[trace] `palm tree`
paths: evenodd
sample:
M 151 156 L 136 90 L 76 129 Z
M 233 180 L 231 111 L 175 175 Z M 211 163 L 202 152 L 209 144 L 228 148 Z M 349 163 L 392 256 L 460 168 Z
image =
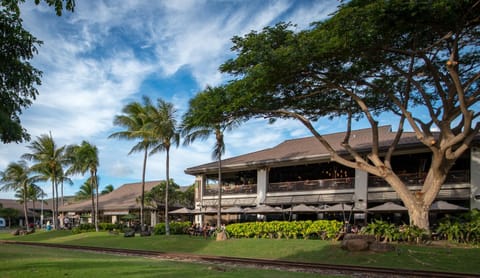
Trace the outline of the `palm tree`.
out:
M 135 152 L 144 152 L 142 175 L 140 209 L 140 223 L 143 230 L 144 228 L 144 204 L 145 178 L 147 158 L 149 150 L 153 144 L 152 131 L 147 129 L 147 124 L 149 120 L 147 114 L 146 107 L 151 105 L 151 100 L 145 96 L 143 98 L 144 105 L 138 102 L 133 102 L 126 105 L 122 110 L 122 115 L 116 115 L 113 123 L 126 129 L 124 130 L 112 133 L 108 138 L 115 138 L 131 140 L 141 140 L 136 144 L 134 145 L 128 154 L 131 154 Z
M 33 184 L 27 188 L 27 198 L 32 201 L 32 208 L 34 212 L 36 209 L 36 205 L 35 207 L 36 202 L 40 200 L 42 203 L 43 201 L 43 199 L 46 195 L 40 186 Z M 34 223 L 36 223 L 35 214 L 34 215 Z
M 58 177 L 62 167 L 66 163 L 66 159 L 64 155 L 65 147 L 66 146 L 58 147 L 53 139 L 51 134 L 47 135 L 43 134 L 26 147 L 31 150 L 31 153 L 26 153 L 21 157 L 36 162 L 30 169 L 42 175 L 44 180 L 50 180 L 52 185 L 53 215 L 53 227 L 55 230 L 58 226 Z
M 14 162 L 9 164 L 4 172 L 0 172 L 1 177 L 0 181 L 3 185 L 0 190 L 16 190 L 21 195 L 17 195 L 20 199 L 23 205 L 24 209 L 25 224 L 28 230 L 29 225 L 28 220 L 28 210 L 27 203 L 28 199 L 27 197 L 28 187 L 34 185 L 34 179 L 30 175 L 31 170 L 27 165 L 26 160 L 21 160 L 18 162 Z
M 217 228 L 221 226 L 222 170 L 222 156 L 225 151 L 224 136 L 224 132 L 232 129 L 239 124 L 239 120 L 233 117 L 226 109 L 231 102 L 227 99 L 224 87 L 212 87 L 208 86 L 205 90 L 197 94 L 189 103 L 189 109 L 183 116 L 181 128 L 184 139 L 184 145 L 189 145 L 197 139 L 205 140 L 213 134 L 215 135 L 215 143 L 212 154 L 212 158 L 217 160 L 218 164 L 218 187 Z
M 150 155 L 159 152 L 166 151 L 166 171 L 165 208 L 165 225 L 166 235 L 170 234 L 168 213 L 169 195 L 169 185 L 170 181 L 169 172 L 169 157 L 171 145 L 178 146 L 180 141 L 180 134 L 177 127 L 177 123 L 175 117 L 176 110 L 172 104 L 161 99 L 157 99 L 157 106 L 149 105 L 147 109 L 149 120 L 147 124 L 147 129 L 151 131 L 156 143 L 155 142 L 152 151 L 151 149 Z
M 100 194 L 103 195 L 107 194 L 113 191 L 114 189 L 113 185 L 110 184 L 106 186 L 105 187 L 101 192 Z
M 82 141 L 81 145 L 72 145 L 68 146 L 66 153 L 69 160 L 69 164 L 70 166 L 67 171 L 67 174 L 79 174 L 84 175 L 88 171 L 90 174 L 90 183 L 92 188 L 91 192 L 92 208 L 92 219 L 95 226 L 97 232 L 99 231 L 98 224 L 98 183 L 97 170 L 99 166 L 98 150 L 96 146 L 93 145 L 86 141 Z M 96 202 L 95 201 L 95 196 L 97 197 Z
M 93 189 L 91 185 L 91 181 L 92 180 L 88 179 L 84 182 L 84 184 L 80 186 L 79 191 L 75 193 L 75 199 L 78 200 L 85 200 L 91 198 L 92 195 L 94 190 Z

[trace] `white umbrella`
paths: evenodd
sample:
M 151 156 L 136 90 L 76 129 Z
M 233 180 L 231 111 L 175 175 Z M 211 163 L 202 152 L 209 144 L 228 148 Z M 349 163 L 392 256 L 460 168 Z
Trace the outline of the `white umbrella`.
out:
M 244 209 L 242 209 L 242 208 L 238 206 L 236 206 L 232 207 L 226 208 L 222 210 L 222 213 L 231 214 L 239 214 L 244 213 Z
M 469 209 L 467 208 L 449 203 L 445 201 L 437 201 L 433 203 L 430 208 L 430 211 L 464 211 Z
M 318 211 L 317 208 L 316 208 L 312 206 L 308 206 L 304 204 L 300 204 L 295 206 L 294 206 L 290 208 L 285 209 L 282 211 L 287 212 L 293 212 L 297 213 L 302 212 L 308 212 L 315 213 Z
M 187 208 L 184 207 L 176 210 L 174 210 L 169 212 L 169 214 L 191 214 L 192 212 L 193 211 Z
M 256 207 L 250 208 L 246 208 L 244 211 L 249 214 L 257 214 L 274 213 L 279 213 L 283 212 L 281 208 L 277 207 L 273 207 L 266 205 L 261 205 Z
M 385 203 L 368 209 L 368 211 L 375 212 L 396 212 L 407 211 L 407 208 L 403 206 L 396 204 L 392 202 L 387 202 Z

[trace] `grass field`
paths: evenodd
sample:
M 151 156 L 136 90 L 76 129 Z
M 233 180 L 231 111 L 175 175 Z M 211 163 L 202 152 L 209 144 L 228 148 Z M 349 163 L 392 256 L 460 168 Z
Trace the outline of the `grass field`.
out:
M 99 254 L 59 249 L 12 245 L 1 245 L 0 260 L 0 277 L 5 278 L 27 278 L 36 277 L 40 278 L 63 277 L 76 277 L 80 278 L 93 277 L 97 278 L 124 277 L 134 278 L 139 277 L 193 277 L 197 278 L 212 277 L 226 277 L 241 278 L 246 277 L 285 278 L 289 277 L 298 278 L 320 277 L 313 274 L 243 268 L 218 266 L 180 262 L 163 261 L 152 259 Z M 333 276 L 321 276 L 325 277 L 335 277 Z
M 121 235 L 112 235 L 105 232 L 76 234 L 75 235 L 68 231 L 55 231 L 53 232 L 38 232 L 31 235 L 14 237 L 7 233 L 0 233 L 0 239 L 10 240 L 44 242 L 121 248 L 153 250 L 166 252 L 202 254 L 238 257 L 263 258 L 325 263 L 401 268 L 472 273 L 480 275 L 480 249 L 443 243 L 439 246 L 423 246 L 397 245 L 397 251 L 385 253 L 361 252 L 348 252 L 340 249 L 339 244 L 328 241 L 314 240 L 300 240 L 242 239 L 232 239 L 225 241 L 206 240 L 200 237 L 178 236 L 179 235 L 125 238 Z

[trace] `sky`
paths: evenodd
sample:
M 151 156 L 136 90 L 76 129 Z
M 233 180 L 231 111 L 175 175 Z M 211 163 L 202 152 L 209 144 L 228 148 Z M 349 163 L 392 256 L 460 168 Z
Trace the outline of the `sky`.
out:
M 230 77 L 219 72 L 218 67 L 228 59 L 236 56 L 231 50 L 233 36 L 242 36 L 253 30 L 259 31 L 263 28 L 281 22 L 297 23 L 297 30 L 304 30 L 312 22 L 326 19 L 339 5 L 339 0 L 274 0 L 237 0 L 119 1 L 115 0 L 77 1 L 74 13 L 66 12 L 60 17 L 56 16 L 54 10 L 44 4 L 35 5 L 33 0 L 21 5 L 21 15 L 25 28 L 43 42 L 31 63 L 43 72 L 39 95 L 30 108 L 21 115 L 22 123 L 34 139 L 43 134 L 51 133 L 57 145 L 79 144 L 85 140 L 98 147 L 100 164 L 98 171 L 100 178 L 100 189 L 110 184 L 117 188 L 125 183 L 140 182 L 143 162 L 141 153 L 127 154 L 136 142 L 107 138 L 111 134 L 122 129 L 113 125 L 114 115 L 120 115 L 123 107 L 133 101 L 140 101 L 144 94 L 154 100 L 160 98 L 175 105 L 178 122 L 187 109 L 189 100 L 208 85 L 215 86 L 225 83 Z M 272 147 L 288 139 L 311 136 L 307 129 L 295 121 L 278 121 L 270 126 L 266 120 L 251 120 L 236 129 L 225 134 L 226 158 Z M 170 151 L 170 176 L 178 184 L 184 186 L 193 184 L 195 178 L 184 173 L 184 169 L 213 161 L 211 155 L 214 142 L 213 137 L 205 141 L 198 141 L 189 146 L 180 146 Z M 27 143 L 0 145 L 0 170 L 5 169 L 10 162 L 18 161 L 23 153 L 28 152 Z M 148 157 L 146 180 L 162 180 L 166 177 L 165 152 Z M 316 127 L 323 133 L 342 131 L 346 125 L 345 120 L 320 121 Z M 72 177 L 74 185 L 65 185 L 64 195 L 73 195 L 88 177 L 79 175 Z M 0 198 L 13 198 L 13 192 L 0 192 Z M 50 196 L 50 184 L 39 184 Z

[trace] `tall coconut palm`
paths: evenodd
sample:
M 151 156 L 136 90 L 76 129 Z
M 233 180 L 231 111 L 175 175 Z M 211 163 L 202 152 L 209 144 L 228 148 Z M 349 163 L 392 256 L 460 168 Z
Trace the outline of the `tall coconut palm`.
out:
M 212 156 L 218 163 L 218 188 L 217 221 L 217 227 L 221 227 L 221 212 L 222 190 L 222 156 L 225 151 L 224 136 L 224 132 L 232 129 L 239 124 L 239 120 L 234 118 L 230 112 L 226 109 L 231 102 L 226 96 L 224 87 L 212 87 L 208 86 L 205 90 L 197 94 L 189 103 L 189 109 L 183 116 L 181 128 L 184 139 L 184 145 L 188 145 L 198 139 L 205 140 L 213 134 L 215 137 L 215 144 L 213 148 Z
M 165 225 L 166 235 L 170 235 L 168 211 L 169 195 L 168 196 L 170 179 L 169 174 L 170 150 L 171 146 L 178 146 L 180 141 L 180 133 L 177 126 L 177 122 L 175 116 L 176 110 L 172 104 L 161 99 L 157 99 L 157 106 L 149 105 L 147 107 L 147 113 L 149 120 L 147 123 L 147 129 L 151 131 L 154 138 L 154 144 L 150 154 L 154 154 L 158 152 L 166 151 L 166 180 L 164 216 L 165 218 Z
M 91 185 L 91 179 L 89 178 L 80 186 L 79 191 L 75 193 L 75 199 L 78 200 L 85 200 L 91 198 L 92 195 L 94 191 Z
M 146 166 L 147 162 L 148 152 L 154 142 L 153 143 L 152 132 L 147 127 L 148 118 L 146 108 L 148 106 L 152 104 L 148 97 L 144 96 L 143 99 L 144 105 L 138 102 L 133 102 L 126 105 L 122 110 L 122 115 L 115 116 L 114 125 L 116 125 L 125 128 L 125 130 L 112 133 L 108 138 L 115 138 L 131 140 L 139 140 L 139 142 L 133 146 L 129 153 L 129 155 L 135 152 L 143 152 L 144 156 L 143 159 L 142 178 L 141 185 L 140 218 L 140 223 L 143 230 L 144 226 L 144 199 Z
M 43 199 L 46 195 L 41 187 L 35 184 L 33 184 L 27 188 L 27 199 L 31 201 L 32 201 L 32 207 L 33 211 L 36 211 L 36 202 L 38 201 L 43 202 Z M 36 223 L 35 213 L 33 216 L 34 223 Z
M 45 180 L 50 180 L 52 185 L 53 215 L 53 227 L 54 229 L 58 228 L 58 177 L 60 170 L 66 162 L 66 157 L 64 156 L 65 146 L 58 147 L 51 134 L 48 135 L 44 134 L 38 137 L 29 145 L 26 147 L 32 151 L 21 156 L 24 158 L 32 161 L 35 163 L 30 169 L 42 175 Z
M 82 141 L 81 145 L 72 145 L 68 146 L 66 151 L 69 162 L 69 167 L 66 173 L 69 174 L 79 174 L 84 175 L 88 171 L 90 174 L 90 183 L 93 190 L 91 191 L 92 209 L 92 219 L 95 226 L 97 232 L 99 231 L 98 224 L 98 181 L 97 172 L 99 165 L 98 151 L 97 147 L 93 145 L 86 141 Z M 95 200 L 95 196 L 97 196 L 96 203 Z
M 0 190 L 14 190 L 20 193 L 22 195 L 17 195 L 20 199 L 23 205 L 24 209 L 25 224 L 28 230 L 29 225 L 28 220 L 28 209 L 27 205 L 28 199 L 28 188 L 34 184 L 34 179 L 30 175 L 31 171 L 27 164 L 25 160 L 21 160 L 18 162 L 14 162 L 9 164 L 4 172 L 0 172 L 1 177 L 0 181 L 3 185 Z

